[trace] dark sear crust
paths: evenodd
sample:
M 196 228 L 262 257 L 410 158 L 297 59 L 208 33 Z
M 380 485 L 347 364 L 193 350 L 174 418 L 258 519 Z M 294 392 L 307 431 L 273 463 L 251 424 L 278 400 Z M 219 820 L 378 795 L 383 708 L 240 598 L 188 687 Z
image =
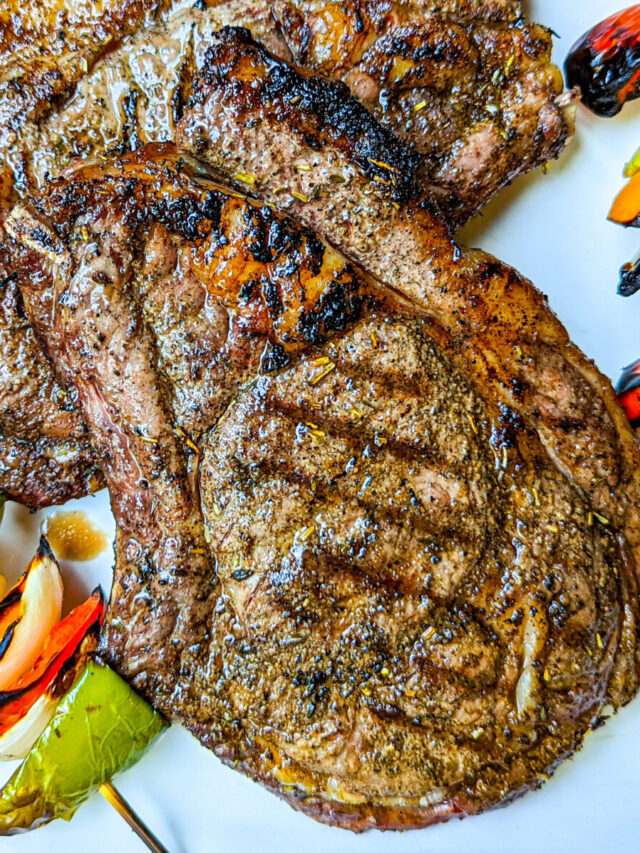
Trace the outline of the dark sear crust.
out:
M 618 706 L 632 697 L 638 683 L 639 452 L 609 385 L 575 348 L 534 287 L 494 259 L 459 248 L 430 210 L 416 202 L 412 166 L 340 87 L 302 75 L 267 54 L 242 31 L 225 31 L 216 44 L 180 128 L 179 142 L 266 199 L 267 206 L 215 185 L 169 148 L 155 148 L 108 166 L 88 166 L 49 186 L 35 208 L 17 207 L 5 225 L 25 253 L 19 285 L 28 317 L 86 422 L 110 490 L 118 525 L 116 578 L 102 647 L 109 660 L 165 713 L 183 723 L 222 757 L 318 819 L 354 829 L 413 827 L 503 804 L 541 782 L 598 721 L 607 700 Z M 306 224 L 302 229 L 273 208 L 283 202 Z M 324 239 L 369 270 L 364 274 Z
M 552 32 L 523 20 L 519 3 L 435 2 L 396 0 L 347 0 L 341 3 L 324 0 L 274 0 L 274 14 L 297 64 L 345 81 L 356 96 L 384 126 L 415 147 L 425 158 L 421 181 L 440 204 L 449 223 L 462 224 L 513 177 L 560 155 L 572 130 L 574 109 L 571 96 L 562 95 L 564 86 L 561 72 L 551 64 Z

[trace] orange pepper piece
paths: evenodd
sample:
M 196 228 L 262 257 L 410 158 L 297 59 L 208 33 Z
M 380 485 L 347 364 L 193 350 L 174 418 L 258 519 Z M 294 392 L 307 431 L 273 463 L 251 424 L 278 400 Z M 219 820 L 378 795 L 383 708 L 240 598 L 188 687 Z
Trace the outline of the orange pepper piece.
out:
M 609 220 L 625 226 L 634 225 L 640 225 L 640 221 L 635 222 L 640 218 L 640 172 L 637 172 L 623 188 L 616 198 L 608 215 Z

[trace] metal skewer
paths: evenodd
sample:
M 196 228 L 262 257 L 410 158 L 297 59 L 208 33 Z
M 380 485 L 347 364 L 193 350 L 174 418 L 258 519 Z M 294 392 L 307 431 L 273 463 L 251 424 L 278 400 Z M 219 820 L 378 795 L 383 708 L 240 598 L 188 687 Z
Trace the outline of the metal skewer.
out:
M 102 795 L 127 823 L 132 830 L 142 841 L 152 853 L 170 853 L 154 835 L 112 784 L 111 782 L 104 782 L 99 786 L 99 790 Z

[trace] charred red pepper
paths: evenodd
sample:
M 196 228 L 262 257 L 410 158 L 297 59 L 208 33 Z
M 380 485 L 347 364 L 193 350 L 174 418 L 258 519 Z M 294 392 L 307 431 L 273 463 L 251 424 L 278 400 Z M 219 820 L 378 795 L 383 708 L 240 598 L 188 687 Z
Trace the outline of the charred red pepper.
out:
M 606 19 L 587 32 L 573 47 L 565 63 L 568 86 L 580 88 L 584 103 L 596 114 L 608 117 L 616 115 L 626 102 L 640 96 L 640 5 L 636 4 Z
M 637 429 L 640 428 L 640 358 L 624 370 L 616 389 L 619 401 L 625 410 L 633 427 Z
M 619 294 L 626 297 L 633 295 L 640 290 L 640 257 L 632 261 L 627 263 L 622 266 L 620 273 L 620 281 L 618 291 Z
M 100 625 L 104 617 L 105 605 L 101 590 L 97 588 L 88 599 L 54 627 L 47 638 L 42 651 L 31 670 L 14 684 L 11 690 L 0 692 L 0 736 L 23 717 L 42 694 L 52 685 L 64 666 L 72 657 L 91 628 L 95 625 Z

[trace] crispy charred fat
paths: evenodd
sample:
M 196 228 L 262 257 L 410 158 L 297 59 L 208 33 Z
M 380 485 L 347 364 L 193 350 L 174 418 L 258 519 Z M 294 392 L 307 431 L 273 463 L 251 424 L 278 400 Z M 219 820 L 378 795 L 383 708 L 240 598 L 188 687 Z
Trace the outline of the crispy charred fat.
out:
M 563 95 L 564 84 L 560 71 L 551 62 L 552 37 L 549 29 L 524 22 L 519 3 L 425 2 L 374 0 L 274 0 L 274 14 L 297 64 L 343 80 L 380 122 L 425 155 L 422 181 L 438 201 L 448 221 L 459 226 L 514 177 L 560 155 L 573 129 L 574 95 Z
M 112 661 L 171 718 L 183 722 L 221 756 L 318 819 L 356 829 L 419 826 L 504 803 L 541 781 L 599 719 L 604 702 L 626 702 L 637 685 L 638 448 L 609 386 L 568 342 L 564 331 L 532 286 L 484 254 L 462 252 L 428 211 L 413 205 L 410 186 L 400 182 L 395 199 L 385 199 L 386 185 L 364 175 L 357 162 L 394 163 L 383 137 L 362 157 L 368 117 L 351 103 L 336 125 L 320 123 L 323 82 L 312 85 L 267 55 L 240 32 L 224 33 L 199 86 L 199 101 L 182 122 L 183 140 L 196 139 L 199 153 L 265 195 L 276 150 L 295 213 L 324 223 L 334 240 L 362 258 L 368 232 L 378 231 L 377 248 L 367 248 L 375 281 L 273 210 L 191 177 L 186 166 L 129 158 L 113 169 L 91 168 L 51 187 L 37 214 L 16 210 L 7 224 L 14 238 L 34 249 L 34 274 L 21 283 L 28 315 L 75 389 L 87 423 L 103 449 L 106 474 L 121 528 L 116 583 L 105 640 Z M 228 350 L 197 395 L 208 416 L 192 422 L 173 369 L 186 339 L 203 354 Z M 307 322 L 343 284 L 336 321 Z M 200 513 L 189 470 L 198 458 L 207 545 L 199 540 Z M 281 235 L 300 247 L 308 261 L 282 264 Z M 170 332 L 160 322 L 174 292 L 186 310 L 173 314 Z M 228 128 L 245 152 L 242 164 L 224 147 Z M 175 425 L 192 423 L 196 452 Z

